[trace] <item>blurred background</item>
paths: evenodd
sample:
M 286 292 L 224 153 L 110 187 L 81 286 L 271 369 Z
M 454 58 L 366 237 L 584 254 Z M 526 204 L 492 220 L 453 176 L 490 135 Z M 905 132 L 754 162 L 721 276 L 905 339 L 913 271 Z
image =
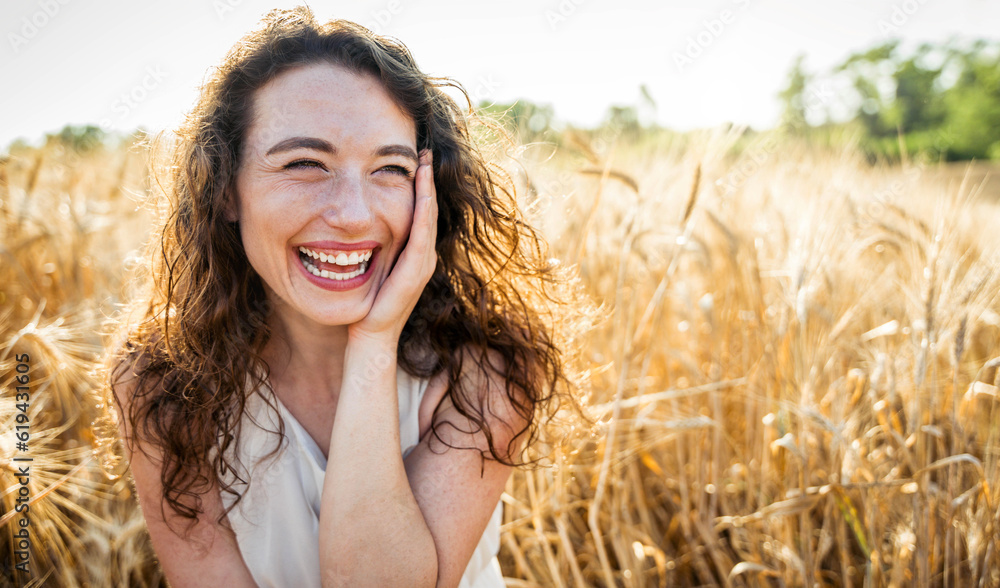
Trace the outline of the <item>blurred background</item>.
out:
M 760 130 L 784 124 L 831 129 L 853 122 L 878 151 L 898 153 L 897 133 L 903 133 L 910 148 L 937 148 L 946 159 L 999 159 L 996 131 L 1000 122 L 996 84 L 1000 4 L 983 0 L 903 0 L 853 1 L 729 0 L 699 3 L 590 0 L 516 0 L 504 3 L 401 0 L 315 3 L 311 6 L 319 19 L 346 18 L 405 42 L 426 72 L 455 78 L 466 88 L 475 104 L 519 105 L 525 128 L 535 131 L 569 125 L 591 128 L 610 121 L 682 131 L 733 124 Z M 192 105 L 207 70 L 221 61 L 227 49 L 269 9 L 295 3 L 254 0 L 185 0 L 168 4 L 124 1 L 42 0 L 0 6 L 7 42 L 0 45 L 0 73 L 11 82 L 0 98 L 0 146 L 19 139 L 35 146 L 49 133 L 67 132 L 127 133 L 140 126 L 151 131 L 174 128 Z
M 488 158 L 513 183 L 523 215 L 549 239 L 550 254 L 579 276 L 582 296 L 601 309 L 597 321 L 558 324 L 578 368 L 578 395 L 594 423 L 553 427 L 532 455 L 544 467 L 515 471 L 505 493 L 500 561 L 509 586 L 1000 586 L 1000 95 L 1000 3 L 982 0 L 640 2 L 636 0 L 516 0 L 500 3 L 416 0 L 311 3 L 317 19 L 346 18 L 405 42 L 424 71 L 460 81 L 479 116 L 497 121 L 513 139 L 512 147 L 488 127 L 473 126 Z M 149 136 L 176 127 L 194 103 L 207 71 L 269 10 L 298 3 L 239 0 L 156 2 L 33 0 L 0 7 L 0 212 L 0 586 L 164 586 L 113 430 L 99 364 L 124 303 L 134 297 L 150 258 L 143 251 L 163 212 L 162 160 L 150 148 Z M 18 547 L 22 518 L 30 521 L 30 548 Z M 20 477 L 16 458 L 31 457 L 31 478 Z M 26 373 L 29 400 L 15 395 Z

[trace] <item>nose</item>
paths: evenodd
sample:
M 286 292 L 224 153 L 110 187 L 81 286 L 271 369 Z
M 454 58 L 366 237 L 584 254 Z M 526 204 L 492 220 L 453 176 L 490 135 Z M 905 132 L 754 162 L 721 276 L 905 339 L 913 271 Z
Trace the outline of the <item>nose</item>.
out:
M 328 191 L 324 195 L 322 219 L 330 226 L 351 236 L 363 236 L 373 224 L 374 218 L 370 196 L 366 191 L 361 179 L 341 176 L 335 179 Z

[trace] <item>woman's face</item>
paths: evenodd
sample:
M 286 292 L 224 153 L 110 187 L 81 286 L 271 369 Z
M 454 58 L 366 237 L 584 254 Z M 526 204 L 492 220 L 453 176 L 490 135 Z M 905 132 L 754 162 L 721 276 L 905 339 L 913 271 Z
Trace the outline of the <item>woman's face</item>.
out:
M 415 122 L 396 105 L 374 76 L 355 74 L 342 67 L 326 63 L 299 66 L 282 73 L 254 93 L 253 119 L 244 139 L 242 157 L 237 176 L 236 208 L 229 213 L 230 220 L 238 220 L 247 259 L 265 282 L 269 300 L 284 319 L 303 318 L 325 325 L 346 325 L 364 319 L 407 239 L 412 222 L 414 199 L 414 175 L 418 166 Z

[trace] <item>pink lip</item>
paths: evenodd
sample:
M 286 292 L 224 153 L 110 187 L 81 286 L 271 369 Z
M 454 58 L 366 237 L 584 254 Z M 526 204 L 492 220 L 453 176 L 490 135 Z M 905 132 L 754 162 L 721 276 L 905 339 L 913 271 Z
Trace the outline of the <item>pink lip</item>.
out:
M 374 273 L 373 269 L 374 263 L 380 254 L 380 250 L 374 250 L 379 244 L 370 241 L 346 246 L 337 242 L 327 241 L 322 241 L 309 244 L 297 245 L 292 251 L 293 263 L 298 266 L 303 276 L 316 286 L 329 291 L 343 291 L 355 289 L 365 284 Z M 327 248 L 339 251 L 351 251 L 359 249 L 374 249 L 372 256 L 369 261 L 365 273 L 347 280 L 336 280 L 313 275 L 304 267 L 299 258 L 298 246 L 318 250 Z M 332 242 L 336 247 L 328 247 Z
M 324 240 L 325 241 L 318 241 L 302 243 L 295 245 L 296 251 L 299 246 L 319 251 L 327 250 L 332 251 L 364 251 L 376 249 L 380 244 L 374 241 L 367 241 L 347 244 L 341 242 Z

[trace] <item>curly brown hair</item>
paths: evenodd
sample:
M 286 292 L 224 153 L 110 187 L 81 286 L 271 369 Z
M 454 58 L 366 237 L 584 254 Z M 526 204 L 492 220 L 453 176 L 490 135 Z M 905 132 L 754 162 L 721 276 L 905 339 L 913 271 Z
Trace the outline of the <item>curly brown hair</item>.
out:
M 176 513 L 193 521 L 201 512 L 200 494 L 216 482 L 239 500 L 239 494 L 215 475 L 240 469 L 226 461 L 227 450 L 237 442 L 248 391 L 265 382 L 269 369 L 259 353 L 271 335 L 266 320 L 269 308 L 262 280 L 247 261 L 237 223 L 227 221 L 224 212 L 234 196 L 244 136 L 251 121 L 255 91 L 290 67 L 323 62 L 375 77 L 416 124 L 418 150 L 432 149 L 434 178 L 439 204 L 437 243 L 438 264 L 401 336 L 397 352 L 399 366 L 412 376 L 427 378 L 446 371 L 449 396 L 460 413 L 477 425 L 489 442 L 489 457 L 511 466 L 529 462 L 494 444 L 482 403 L 462 389 L 463 350 L 476 350 L 480 371 L 491 365 L 486 356 L 500 358 L 510 403 L 527 423 L 517 436 L 527 448 L 537 439 L 542 415 L 552 416 L 568 399 L 575 408 L 564 350 L 552 325 L 571 280 L 547 259 L 547 244 L 519 215 L 512 179 L 498 167 L 487 163 L 470 131 L 470 123 L 478 120 L 463 88 L 451 79 L 430 77 L 421 72 L 405 46 L 343 19 L 317 25 L 308 7 L 268 12 L 261 25 L 238 42 L 203 87 L 198 103 L 177 134 L 170 167 L 165 220 L 147 246 L 150 259 L 143 293 L 132 302 L 106 360 L 108 391 L 129 425 L 131 437 L 161 450 L 164 497 Z M 449 85 L 461 91 L 469 105 L 465 111 L 441 89 Z M 127 413 L 117 393 L 129 389 Z M 442 423 L 434 418 L 433 431 L 439 441 Z M 126 388 L 119 386 L 125 376 L 133 382 Z

